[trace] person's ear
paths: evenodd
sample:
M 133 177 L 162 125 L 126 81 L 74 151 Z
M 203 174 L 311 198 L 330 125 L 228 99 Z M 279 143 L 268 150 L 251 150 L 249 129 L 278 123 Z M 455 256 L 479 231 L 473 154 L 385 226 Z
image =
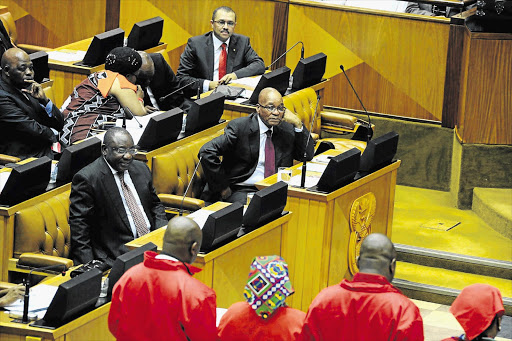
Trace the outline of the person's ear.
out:
M 395 274 L 396 268 L 396 258 L 393 258 L 390 263 L 389 267 L 389 271 L 391 275 L 391 276 L 393 279 Z
M 193 262 L 197 256 L 198 252 L 199 254 L 200 244 L 199 246 L 198 242 L 193 242 L 191 246 L 190 247 L 190 251 L 189 251 L 192 261 Z
M 360 258 L 358 255 L 356 258 L 356 263 L 358 270 L 359 268 L 359 262 Z
M 107 146 L 103 144 L 102 143 L 101 149 L 103 156 L 106 157 L 107 153 Z

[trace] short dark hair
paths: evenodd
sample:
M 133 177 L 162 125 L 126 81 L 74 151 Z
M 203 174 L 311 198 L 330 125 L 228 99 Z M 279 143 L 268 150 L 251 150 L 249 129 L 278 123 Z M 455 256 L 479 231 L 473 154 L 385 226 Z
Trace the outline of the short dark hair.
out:
M 105 65 L 105 69 L 110 71 L 117 72 L 125 76 L 129 74 L 132 74 L 138 70 L 142 64 L 142 59 L 139 53 L 133 49 L 129 47 L 116 47 L 110 51 L 106 58 Z
M 215 18 L 217 11 L 222 10 L 228 12 L 228 13 L 231 12 L 235 14 L 235 23 L 236 21 L 236 15 L 235 11 L 231 8 L 227 6 L 223 6 L 216 8 L 213 12 L 212 17 L 212 21 L 215 21 Z
M 125 129 L 121 127 L 113 127 L 109 129 L 108 129 L 104 136 L 103 141 L 103 145 L 108 146 L 112 143 L 115 136 L 120 135 L 129 135 L 131 136 L 129 132 Z

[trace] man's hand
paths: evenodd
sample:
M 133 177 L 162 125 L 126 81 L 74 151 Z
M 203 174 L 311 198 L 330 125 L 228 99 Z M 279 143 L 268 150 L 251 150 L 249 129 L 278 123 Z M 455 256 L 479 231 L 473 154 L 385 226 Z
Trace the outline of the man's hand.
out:
M 22 299 L 25 292 L 24 284 L 20 284 L 20 285 L 4 290 L 0 291 L 2 293 L 6 292 L 6 294 L 0 298 L 0 307 L 2 307 L 10 304 L 15 302 L 16 300 L 21 299 Z
M 238 79 L 235 73 L 229 73 L 231 74 L 227 74 L 219 80 L 219 85 L 222 84 L 227 84 L 232 81 Z
M 29 83 L 30 84 L 27 88 L 23 89 L 21 89 L 21 91 L 28 94 L 37 100 L 42 104 L 46 106 L 49 100 L 48 99 L 41 85 L 35 81 L 33 80 L 25 80 L 25 83 Z
M 213 90 L 213 89 L 217 88 L 217 86 L 221 83 L 218 81 L 210 81 L 209 84 L 209 90 Z
M 291 112 L 290 110 L 286 109 L 283 117 L 282 121 L 287 122 L 293 125 L 294 125 L 295 128 L 300 129 L 301 129 L 303 125 L 301 120 L 300 120 L 298 116 Z
M 147 106 L 146 104 L 145 109 L 148 114 L 158 111 L 158 109 L 152 106 L 148 105 Z
M 225 188 L 227 189 L 222 190 L 220 194 L 221 194 L 221 198 L 224 200 L 228 198 L 232 195 L 232 191 L 231 191 L 230 187 Z

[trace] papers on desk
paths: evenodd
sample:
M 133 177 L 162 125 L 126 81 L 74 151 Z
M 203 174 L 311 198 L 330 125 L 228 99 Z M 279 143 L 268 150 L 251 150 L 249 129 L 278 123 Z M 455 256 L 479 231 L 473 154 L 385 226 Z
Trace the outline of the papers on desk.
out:
M 305 188 L 316 186 L 319 180 L 326 168 L 328 164 L 322 163 L 308 162 L 306 168 Z M 290 177 L 289 185 L 293 187 L 300 187 L 301 183 L 301 174 Z
M 192 219 L 198 224 L 201 229 L 203 228 L 209 215 L 215 212 L 216 211 L 208 210 L 203 208 L 194 212 L 187 216 L 187 217 Z
M 35 286 L 30 289 L 29 308 L 29 313 L 36 314 L 38 318 L 43 318 L 58 289 L 58 286 L 54 286 L 42 284 L 38 284 L 40 285 Z M 23 314 L 23 309 L 24 303 L 23 299 L 20 299 L 8 306 L 4 307 L 4 309 L 9 311 Z
M 259 82 L 260 78 L 261 80 L 261 74 L 260 76 L 252 77 L 248 77 L 237 79 L 231 82 L 231 83 L 236 84 L 245 85 L 250 87 L 255 88 Z
M 86 53 L 86 51 L 71 51 L 67 52 L 61 51 L 49 51 L 48 53 L 49 59 L 62 62 L 73 62 L 82 61 Z
M 227 309 L 223 308 L 216 308 L 216 326 L 218 327 L 220 323 L 220 321 L 223 315 L 226 313 Z
M 1 193 L 6 184 L 9 177 L 11 173 L 10 171 L 3 171 L 5 172 L 0 172 L 0 193 Z

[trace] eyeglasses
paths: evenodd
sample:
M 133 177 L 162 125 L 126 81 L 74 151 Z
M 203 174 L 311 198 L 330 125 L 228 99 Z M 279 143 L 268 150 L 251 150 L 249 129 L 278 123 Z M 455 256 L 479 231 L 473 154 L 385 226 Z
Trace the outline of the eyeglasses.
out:
M 217 21 L 213 21 L 213 22 L 218 24 L 220 26 L 224 26 L 226 24 L 230 27 L 234 27 L 236 23 L 232 21 L 219 20 Z
M 130 148 L 118 147 L 111 147 L 112 150 L 119 154 L 126 155 L 124 154 L 128 153 L 132 155 L 135 155 L 138 151 L 139 150 L 137 146 L 136 148 L 135 146 Z
M 265 109 L 270 112 L 274 112 L 276 110 L 281 113 L 284 113 L 286 109 L 284 105 L 279 105 L 281 106 L 276 107 L 272 105 L 264 106 L 260 104 L 258 104 L 258 106 Z

